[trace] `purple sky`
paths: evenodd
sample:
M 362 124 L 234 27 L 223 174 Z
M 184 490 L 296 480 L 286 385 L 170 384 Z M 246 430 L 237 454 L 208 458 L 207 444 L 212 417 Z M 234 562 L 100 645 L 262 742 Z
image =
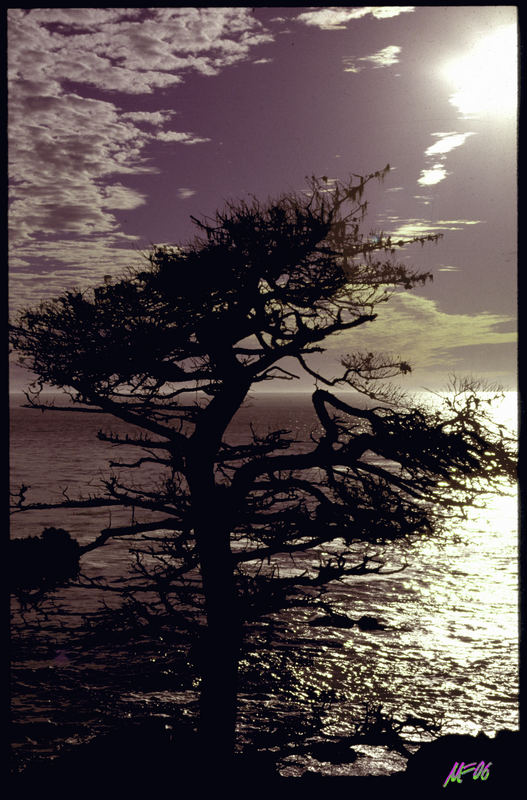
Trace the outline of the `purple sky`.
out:
M 33 304 L 73 286 L 88 287 L 138 261 L 151 243 L 179 243 L 193 235 L 190 215 L 210 214 L 226 200 L 253 194 L 261 198 L 303 188 L 306 174 L 339 178 L 393 166 L 383 185 L 373 188 L 366 229 L 411 235 L 414 231 L 443 232 L 440 243 L 409 251 L 410 261 L 434 273 L 434 282 L 414 292 L 398 294 L 379 311 L 378 321 L 332 340 L 326 359 L 330 371 L 339 354 L 362 349 L 391 352 L 412 362 L 414 371 L 404 385 L 437 388 L 445 384 L 449 373 L 472 374 L 515 388 L 516 246 L 516 8 L 512 6 L 360 7 L 313 8 L 138 8 L 10 9 L 9 14 L 11 229 L 10 298 L 12 308 Z M 25 385 L 24 376 L 15 369 L 12 389 Z M 301 388 L 301 384 L 273 384 L 275 390 Z

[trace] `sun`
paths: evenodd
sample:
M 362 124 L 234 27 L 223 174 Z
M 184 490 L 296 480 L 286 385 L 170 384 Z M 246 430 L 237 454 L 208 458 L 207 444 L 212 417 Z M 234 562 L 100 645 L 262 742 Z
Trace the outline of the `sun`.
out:
M 444 64 L 441 70 L 442 74 L 450 83 L 455 91 L 449 98 L 451 103 L 459 109 L 463 116 L 488 115 L 503 117 L 515 117 L 517 112 L 517 84 L 518 52 L 517 25 L 505 25 L 497 28 L 483 38 L 465 54 Z

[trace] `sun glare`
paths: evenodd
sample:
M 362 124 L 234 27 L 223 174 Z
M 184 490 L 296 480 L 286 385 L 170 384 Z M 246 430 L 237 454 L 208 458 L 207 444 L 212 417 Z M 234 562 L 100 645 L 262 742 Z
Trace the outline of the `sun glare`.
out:
M 504 117 L 514 117 L 517 109 L 517 80 L 518 46 L 516 25 L 506 25 L 498 28 L 483 38 L 467 53 L 446 63 L 441 71 L 454 88 L 454 93 L 449 97 L 450 101 L 466 117 L 482 114 Z

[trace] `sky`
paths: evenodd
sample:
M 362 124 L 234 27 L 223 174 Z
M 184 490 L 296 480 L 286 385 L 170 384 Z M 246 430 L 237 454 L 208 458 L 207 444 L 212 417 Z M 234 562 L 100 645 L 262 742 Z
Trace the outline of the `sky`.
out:
M 84 289 L 120 275 L 130 265 L 139 265 L 151 245 L 185 243 L 195 232 L 189 216 L 211 215 L 228 200 L 275 197 L 283 192 L 304 190 L 307 175 L 343 179 L 391 167 L 383 183 L 372 187 L 364 230 L 402 236 L 431 232 L 444 234 L 437 244 L 407 248 L 407 262 L 434 274 L 434 281 L 410 292 L 397 293 L 373 322 L 331 340 L 323 362 L 328 378 L 338 373 L 339 355 L 361 350 L 390 353 L 412 363 L 413 372 L 405 378 L 407 388 L 443 388 L 451 374 L 475 376 L 516 389 L 517 233 L 517 8 L 513 6 L 255 7 L 8 9 L 10 228 L 9 297 L 13 313 L 74 287 Z M 310 389 L 310 379 L 268 386 L 276 390 Z M 25 388 L 28 374 L 13 367 L 11 390 Z

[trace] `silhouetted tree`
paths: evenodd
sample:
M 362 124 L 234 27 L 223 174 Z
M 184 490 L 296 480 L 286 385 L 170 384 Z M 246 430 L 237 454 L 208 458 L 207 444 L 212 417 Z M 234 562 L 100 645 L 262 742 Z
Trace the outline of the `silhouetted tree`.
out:
M 45 384 L 65 390 L 73 402 L 64 409 L 110 414 L 144 431 L 134 436 L 99 432 L 100 439 L 140 454 L 129 462 L 111 462 L 111 466 L 142 470 L 153 465 L 165 471 L 161 485 L 125 484 L 116 472 L 109 475 L 103 495 L 39 504 L 26 502 L 25 489 L 15 498 L 14 511 L 122 506 L 154 513 L 155 519 L 106 528 L 83 552 L 117 537 L 137 536 L 136 567 L 141 590 L 153 592 L 178 625 L 185 616 L 200 628 L 198 663 L 201 671 L 200 732 L 208 760 L 217 770 L 228 770 L 233 750 L 236 714 L 237 668 L 244 623 L 279 609 L 312 604 L 327 582 L 380 571 L 384 562 L 368 549 L 357 559 L 355 544 L 375 546 L 430 534 L 442 517 L 461 512 L 483 486 L 514 475 L 514 455 L 501 429 L 493 429 L 474 384 L 458 382 L 439 411 L 412 406 L 384 381 L 411 370 L 407 362 L 367 352 L 344 355 L 340 375 L 329 378 L 313 365 L 312 355 L 323 353 L 327 338 L 374 322 L 376 306 L 397 291 L 409 290 L 432 277 L 391 258 L 397 249 L 411 243 L 438 239 L 432 235 L 397 240 L 362 233 L 364 188 L 372 179 L 383 179 L 387 169 L 343 183 L 312 179 L 305 194 L 288 194 L 266 203 L 254 201 L 229 204 L 212 219 L 196 220 L 197 238 L 183 247 L 154 247 L 147 268 L 89 291 L 72 291 L 21 314 L 11 333 L 21 363 L 39 377 L 27 396 L 34 408 L 46 408 L 39 393 Z M 320 432 L 301 447 L 282 429 L 254 435 L 247 444 L 230 444 L 224 433 L 251 390 L 268 381 L 294 378 L 292 362 L 318 385 L 311 397 Z M 313 551 L 313 569 L 281 574 L 276 557 Z M 336 389 L 361 391 L 370 400 L 364 404 L 332 393 Z M 337 555 L 322 554 L 328 542 L 337 546 Z M 202 602 L 206 624 L 197 616 Z

